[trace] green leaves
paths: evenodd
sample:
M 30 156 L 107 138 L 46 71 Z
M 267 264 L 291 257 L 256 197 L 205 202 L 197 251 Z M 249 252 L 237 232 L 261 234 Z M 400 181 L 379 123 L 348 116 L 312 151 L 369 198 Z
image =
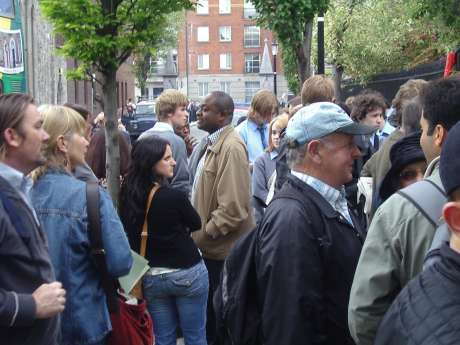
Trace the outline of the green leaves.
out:
M 129 0 L 107 1 L 79 0 L 39 0 L 41 10 L 53 25 L 55 33 L 60 34 L 64 39 L 64 45 L 60 51 L 64 56 L 74 58 L 82 64 L 96 66 L 100 72 L 113 68 L 117 69 L 120 64 L 135 50 L 141 46 L 154 46 L 162 41 L 165 31 L 167 34 L 167 15 L 173 12 L 192 7 L 192 0 Z
M 445 48 L 438 38 L 439 26 L 434 24 L 424 16 L 420 16 L 421 11 L 417 0 L 333 0 L 325 18 L 326 52 L 329 62 L 342 65 L 346 76 L 361 80 L 365 80 L 376 74 L 393 71 L 411 67 L 417 64 L 431 61 L 444 54 Z M 419 16 L 415 18 L 416 11 Z

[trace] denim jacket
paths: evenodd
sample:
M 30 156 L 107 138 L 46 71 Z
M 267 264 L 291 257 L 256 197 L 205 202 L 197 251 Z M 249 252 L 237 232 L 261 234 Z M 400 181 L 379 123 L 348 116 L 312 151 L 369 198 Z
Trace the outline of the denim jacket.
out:
M 102 288 L 98 273 L 90 255 L 90 245 L 88 235 L 88 225 L 86 205 L 86 184 L 71 176 L 62 170 L 50 169 L 36 182 L 31 193 L 32 201 L 41 222 L 48 236 L 50 255 L 56 274 L 57 280 L 61 281 L 67 292 L 65 309 L 61 318 L 62 345 L 78 345 L 98 343 L 112 330 L 104 292 Z M 106 252 L 106 260 L 109 273 L 114 277 L 119 277 L 128 273 L 132 264 L 132 259 L 128 242 L 121 223 L 109 196 L 104 190 L 100 188 L 100 206 L 102 241 Z

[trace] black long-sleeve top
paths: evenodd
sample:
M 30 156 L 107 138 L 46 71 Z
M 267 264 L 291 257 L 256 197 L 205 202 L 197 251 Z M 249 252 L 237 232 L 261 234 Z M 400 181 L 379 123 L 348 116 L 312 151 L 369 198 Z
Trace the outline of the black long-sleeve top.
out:
M 190 235 L 190 231 L 195 231 L 201 229 L 201 221 L 199 216 L 184 193 L 181 191 L 166 187 L 160 187 L 154 195 L 148 214 L 148 235 L 146 251 L 146 257 L 151 267 L 178 268 L 188 268 L 193 266 L 201 260 L 201 256 L 193 240 Z M 128 234 L 129 239 L 132 246 L 135 250 L 140 247 L 140 231 L 136 231 L 135 239 L 132 234 Z

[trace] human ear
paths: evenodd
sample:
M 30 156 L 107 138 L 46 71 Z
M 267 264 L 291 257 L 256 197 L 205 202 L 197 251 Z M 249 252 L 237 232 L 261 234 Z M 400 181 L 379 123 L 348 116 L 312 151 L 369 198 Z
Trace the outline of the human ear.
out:
M 313 160 L 315 163 L 320 164 L 322 160 L 321 158 L 320 147 L 321 142 L 318 140 L 313 140 L 309 142 L 307 146 L 307 150 L 306 150 L 308 154 Z
M 458 237 L 460 237 L 460 204 L 459 200 L 454 202 L 447 202 L 443 208 L 443 216 L 450 230 Z
M 434 142 L 437 147 L 441 148 L 443 144 L 447 137 L 447 132 L 445 128 L 439 124 L 437 125 L 436 126 L 434 132 Z
M 61 152 L 66 153 L 68 152 L 68 142 L 64 137 L 63 135 L 59 135 L 57 139 L 57 146 L 56 144 L 57 149 Z
M 3 136 L 6 143 L 8 145 L 16 148 L 20 146 L 22 142 L 22 137 L 15 129 L 11 128 L 7 128 L 3 133 Z

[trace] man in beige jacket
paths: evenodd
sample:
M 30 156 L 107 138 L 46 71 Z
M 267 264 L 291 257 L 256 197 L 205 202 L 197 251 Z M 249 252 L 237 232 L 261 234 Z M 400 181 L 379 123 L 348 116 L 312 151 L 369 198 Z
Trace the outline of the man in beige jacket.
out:
M 193 238 L 201 251 L 209 273 L 210 282 L 208 304 L 207 334 L 208 344 L 215 344 L 215 317 L 212 304 L 212 297 L 219 284 L 219 280 L 224 261 L 236 240 L 245 233 L 253 229 L 255 225 L 250 202 L 250 176 L 247 150 L 242 140 L 231 124 L 234 107 L 233 99 L 225 92 L 212 92 L 204 101 L 197 113 L 198 128 L 207 131 L 206 145 L 198 146 L 194 156 L 198 163 L 194 175 L 191 198 L 194 206 L 200 215 L 202 222 L 202 229 L 193 233 Z

